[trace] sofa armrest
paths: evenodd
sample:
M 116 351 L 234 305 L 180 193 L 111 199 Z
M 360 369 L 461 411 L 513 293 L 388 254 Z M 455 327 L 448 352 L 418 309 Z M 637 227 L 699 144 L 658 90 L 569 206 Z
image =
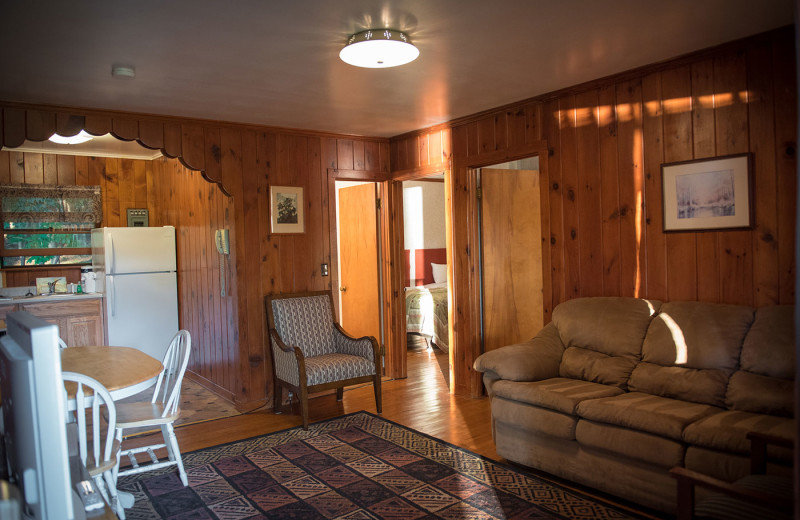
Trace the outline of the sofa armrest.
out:
M 527 342 L 503 347 L 483 354 L 476 359 L 473 366 L 476 371 L 494 375 L 500 379 L 516 381 L 534 381 L 558 377 L 560 363 L 564 351 L 564 347 L 555 325 L 551 322 L 541 330 L 537 336 Z

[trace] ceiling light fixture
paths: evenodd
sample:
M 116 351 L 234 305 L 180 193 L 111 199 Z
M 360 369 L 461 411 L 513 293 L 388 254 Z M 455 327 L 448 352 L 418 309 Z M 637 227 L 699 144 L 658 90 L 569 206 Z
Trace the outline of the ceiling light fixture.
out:
M 55 133 L 49 138 L 49 141 L 59 144 L 65 144 L 70 145 L 83 143 L 93 139 L 93 136 L 89 134 L 82 129 L 79 133 L 73 136 L 66 137 Z
M 121 65 L 113 65 L 111 73 L 113 77 L 121 79 L 133 79 L 135 76 L 135 69 L 133 66 Z
M 355 34 L 349 37 L 346 45 L 341 51 L 339 55 L 342 61 L 355 66 L 367 68 L 385 68 L 399 66 L 412 62 L 419 56 L 419 50 L 410 41 L 406 34 L 399 31 L 387 29 L 370 29 Z

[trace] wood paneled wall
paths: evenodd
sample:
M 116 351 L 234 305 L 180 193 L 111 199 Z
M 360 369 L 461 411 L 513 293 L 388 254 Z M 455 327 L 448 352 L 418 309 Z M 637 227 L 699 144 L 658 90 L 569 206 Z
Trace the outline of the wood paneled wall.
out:
M 471 169 L 527 154 L 541 142 L 543 229 L 545 292 L 545 323 L 555 305 L 568 299 L 585 296 L 635 296 L 663 300 L 694 300 L 756 306 L 794 303 L 796 183 L 797 98 L 793 33 L 788 28 L 677 59 L 452 122 L 452 169 L 449 189 L 452 201 L 454 368 L 456 392 L 480 394 L 480 380 L 470 367 L 480 351 L 476 261 L 472 257 L 476 245 L 474 187 Z M 664 233 L 662 227 L 661 163 L 704 158 L 743 152 L 753 152 L 755 227 L 751 230 L 706 232 Z M 439 128 L 393 138 L 392 153 L 404 167 L 397 175 L 407 177 L 414 171 L 430 169 L 418 156 L 414 144 L 443 132 Z
M 150 185 L 149 195 L 152 202 L 151 217 L 162 224 L 176 227 L 179 315 L 181 328 L 188 330 L 192 337 L 192 350 L 187 373 L 189 377 L 230 400 L 234 400 L 238 361 L 236 300 L 238 288 L 232 284 L 231 270 L 237 263 L 234 255 L 219 255 L 215 246 L 214 233 L 217 229 L 228 229 L 233 234 L 234 200 L 223 193 L 218 186 L 203 179 L 200 173 L 186 168 L 177 161 L 163 158 L 151 162 L 155 182 Z M 224 278 L 220 277 L 220 262 L 224 270 Z
M 153 218 L 153 200 L 148 195 L 148 186 L 153 187 L 152 161 L 49 154 L 0 150 L 0 184 L 49 184 L 72 185 L 100 185 L 103 198 L 103 226 L 127 226 L 126 213 L 127 208 L 151 208 L 151 225 L 163 225 Z M 80 269 L 76 267 L 55 268 L 49 269 L 13 269 L 5 272 L 6 287 L 14 287 L 35 285 L 35 277 L 66 276 L 68 283 L 77 283 L 80 279 Z
M 42 141 L 57 131 L 62 135 L 73 135 L 83 128 L 95 135 L 110 133 L 124 140 L 136 140 L 148 148 L 161 150 L 166 156 L 176 158 L 187 168 L 201 172 L 203 178 L 219 185 L 224 192 L 232 197 L 231 264 L 230 278 L 237 322 L 233 333 L 234 353 L 227 352 L 229 344 L 217 344 L 206 359 L 223 360 L 233 363 L 230 376 L 203 375 L 232 393 L 236 405 L 244 409 L 265 404 L 271 396 L 271 371 L 265 346 L 264 296 L 273 293 L 330 289 L 330 277 L 320 276 L 321 263 L 331 263 L 331 237 L 328 212 L 327 170 L 370 170 L 389 174 L 389 144 L 387 139 L 365 139 L 252 126 L 94 110 L 32 106 L 0 102 L 1 113 L 0 142 L 9 147 L 19 147 L 25 140 Z M 270 235 L 269 230 L 269 186 L 273 185 L 303 186 L 306 200 L 306 231 L 298 235 Z M 163 181 L 154 175 L 155 185 Z

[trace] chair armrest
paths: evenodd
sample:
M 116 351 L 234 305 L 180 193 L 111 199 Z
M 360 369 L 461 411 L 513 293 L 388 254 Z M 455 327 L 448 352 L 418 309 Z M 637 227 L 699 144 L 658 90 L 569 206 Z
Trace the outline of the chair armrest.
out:
M 298 347 L 291 347 L 286 345 L 280 337 L 276 329 L 272 328 L 269 333 L 276 375 L 279 379 L 299 387 L 301 381 L 305 381 L 306 378 L 304 356 L 302 350 Z
M 483 373 L 493 373 L 499 379 L 518 381 L 534 381 L 558 377 L 561 360 L 564 351 L 564 347 L 555 325 L 551 322 L 541 330 L 537 336 L 527 342 L 503 347 L 483 354 L 476 359 L 473 366 L 476 371 Z
M 372 361 L 380 360 L 380 348 L 376 339 L 371 336 L 367 336 L 356 338 L 347 334 L 339 324 L 334 322 L 335 337 L 335 345 L 337 352 L 363 357 Z
M 274 345 L 278 346 L 282 351 L 287 352 L 293 352 L 297 347 L 290 347 L 285 344 L 278 333 L 276 329 L 272 328 L 269 332 L 270 333 L 270 337 Z
M 669 470 L 671 476 L 677 480 L 677 503 L 676 520 L 689 520 L 693 517 L 695 505 L 695 487 L 699 486 L 750 503 L 783 511 L 791 511 L 793 506 L 791 499 L 782 496 L 751 489 L 740 486 L 735 483 L 731 483 L 681 467 L 674 467 Z
M 767 463 L 767 448 L 770 444 L 789 449 L 794 449 L 794 440 L 754 431 L 747 433 L 746 438 L 751 442 L 751 455 L 750 459 L 751 467 L 751 474 L 765 474 Z

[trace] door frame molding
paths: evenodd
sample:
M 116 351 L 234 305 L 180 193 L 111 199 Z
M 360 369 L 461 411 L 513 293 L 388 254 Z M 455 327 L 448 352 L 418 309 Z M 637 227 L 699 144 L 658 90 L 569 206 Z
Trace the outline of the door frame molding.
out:
M 387 360 L 391 358 L 392 373 L 387 370 L 387 375 L 396 378 L 407 378 L 407 352 L 404 277 L 404 242 L 403 181 L 423 180 L 427 177 L 440 173 L 444 175 L 445 191 L 445 202 L 446 251 L 449 265 L 451 250 L 451 208 L 448 185 L 450 173 L 449 163 L 446 167 L 428 167 L 393 178 L 389 183 L 387 192 L 389 225 L 391 235 L 389 237 L 392 254 L 391 261 L 394 268 L 390 271 L 391 283 L 391 312 L 393 320 L 396 325 L 391 331 L 393 338 L 393 349 L 387 351 Z M 452 380 L 453 360 L 452 347 L 448 351 L 448 360 L 452 393 Z M 448 317 L 448 333 L 451 343 L 453 335 L 452 330 L 452 315 Z
M 452 256 L 448 250 L 448 276 L 451 293 L 450 319 L 451 325 L 452 386 L 451 392 L 480 398 L 484 393 L 482 375 L 472 368 L 475 360 L 482 352 L 480 324 L 481 292 L 480 266 L 476 248 L 480 247 L 479 224 L 479 202 L 477 198 L 477 178 L 476 169 L 506 162 L 537 156 L 539 160 L 542 230 L 542 253 L 544 316 L 544 324 L 548 323 L 550 310 L 549 303 L 552 293 L 552 282 L 549 271 L 550 267 L 551 244 L 549 233 L 549 184 L 548 162 L 549 153 L 547 141 L 541 140 L 515 146 L 513 150 L 493 150 L 470 155 L 459 149 L 459 143 L 454 140 L 453 151 L 452 180 L 449 184 L 449 195 L 454 202 L 448 219 L 464 218 L 464 222 L 459 222 L 459 231 L 453 228 L 451 235 Z M 454 316 L 461 318 L 454 323 Z
M 336 221 L 337 210 L 335 181 L 352 181 L 375 182 L 378 187 L 378 196 L 381 202 L 378 212 L 379 220 L 380 245 L 381 249 L 379 271 L 381 275 L 380 287 L 383 298 L 381 305 L 384 335 L 382 345 L 385 349 L 384 354 L 384 375 L 390 375 L 395 371 L 390 354 L 393 350 L 393 342 L 394 336 L 391 332 L 396 328 L 393 322 L 391 299 L 391 259 L 393 255 L 390 245 L 389 206 L 387 194 L 390 182 L 390 173 L 376 170 L 348 170 L 327 168 L 328 190 L 328 206 L 330 235 L 330 262 L 329 271 L 331 278 L 331 291 L 338 291 L 339 281 L 338 231 Z M 339 298 L 333 298 L 335 316 L 340 317 Z

